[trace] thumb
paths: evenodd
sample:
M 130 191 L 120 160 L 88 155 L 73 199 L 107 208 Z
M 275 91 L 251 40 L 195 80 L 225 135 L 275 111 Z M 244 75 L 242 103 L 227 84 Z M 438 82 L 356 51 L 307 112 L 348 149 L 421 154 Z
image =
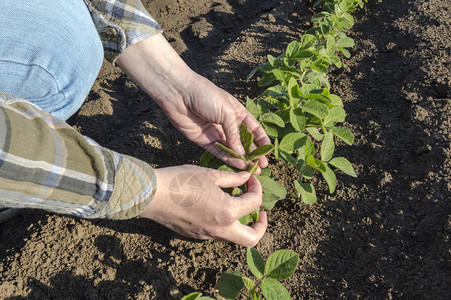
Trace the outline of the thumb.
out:
M 236 173 L 227 171 L 224 171 L 212 170 L 213 174 L 215 178 L 215 183 L 218 187 L 222 188 L 235 187 L 240 186 L 247 182 L 248 181 L 250 177 L 250 173 L 244 171 Z

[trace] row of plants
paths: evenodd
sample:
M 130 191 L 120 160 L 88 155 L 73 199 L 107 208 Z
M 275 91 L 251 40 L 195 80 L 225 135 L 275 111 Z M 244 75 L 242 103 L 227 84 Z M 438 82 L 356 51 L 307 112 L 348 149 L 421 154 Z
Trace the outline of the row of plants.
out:
M 359 8 L 363 8 L 365 0 L 319 0 L 312 4 L 314 8 L 319 6 L 323 9 L 312 17 L 313 26 L 297 41 L 292 41 L 283 53 L 276 57 L 268 54 L 267 62 L 255 68 L 248 76 L 248 81 L 257 73 L 262 74 L 257 84 L 265 89 L 262 94 L 254 99 L 247 98 L 246 108 L 262 125 L 268 135 L 273 140 L 273 145 L 261 146 L 252 151 L 253 136 L 244 124 L 240 126 L 241 141 L 245 149 L 245 155 L 239 155 L 224 145 L 216 143 L 222 150 L 233 156 L 241 159 L 248 164 L 248 171 L 253 174 L 257 168 L 256 159 L 273 151 L 274 157 L 298 169 L 299 177 L 293 182 L 297 194 L 287 193 L 286 188 L 275 181 L 268 168 L 264 169 L 257 177 L 261 182 L 263 190 L 263 209 L 270 210 L 280 200 L 289 197 L 297 198 L 308 204 L 314 204 L 317 200 L 316 191 L 311 182 L 316 174 L 320 174 L 327 184 L 330 194 L 335 191 L 337 183 L 335 172 L 338 170 L 348 175 L 357 177 L 352 165 L 345 157 L 334 157 L 335 146 L 342 142 L 352 146 L 354 139 L 353 133 L 343 125 L 346 115 L 341 98 L 337 95 L 332 93 L 328 75 L 331 69 L 346 67 L 341 57 L 350 58 L 350 53 L 348 49 L 354 46 L 354 41 L 344 32 L 354 25 L 354 17 L 350 14 Z M 250 299 L 260 299 L 260 291 L 266 299 L 290 299 L 289 293 L 279 281 L 289 278 L 293 273 L 297 265 L 299 256 L 291 250 L 279 250 L 271 255 L 266 264 L 255 249 L 249 247 L 246 254 L 250 271 L 258 278 L 256 282 L 237 272 L 227 272 L 222 274 L 216 287 L 220 295 L 226 299 L 234 299 L 240 296 Z M 219 170 L 238 171 L 219 160 L 210 153 L 206 152 L 201 157 L 201 165 Z M 248 225 L 258 220 L 258 210 L 240 219 L 241 223 Z M 227 190 L 234 197 L 246 192 L 246 185 Z M 184 297 L 183 300 L 204 299 L 213 299 L 196 292 Z

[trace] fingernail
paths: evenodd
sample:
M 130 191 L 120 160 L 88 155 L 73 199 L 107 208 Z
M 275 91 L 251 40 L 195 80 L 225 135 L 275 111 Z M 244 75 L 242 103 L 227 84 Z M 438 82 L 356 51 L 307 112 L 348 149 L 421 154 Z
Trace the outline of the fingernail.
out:
M 246 178 L 250 176 L 250 173 L 243 171 L 238 173 L 242 178 Z

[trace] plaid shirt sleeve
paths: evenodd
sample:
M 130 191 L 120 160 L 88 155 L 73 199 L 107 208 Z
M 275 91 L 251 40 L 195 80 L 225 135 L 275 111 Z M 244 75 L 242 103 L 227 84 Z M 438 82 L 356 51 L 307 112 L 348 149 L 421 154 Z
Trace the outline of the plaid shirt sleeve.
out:
M 100 36 L 104 48 L 105 58 L 113 64 L 119 55 L 128 47 L 146 38 L 163 31 L 159 25 L 147 11 L 140 0 L 84 0 L 91 14 L 94 23 Z
M 89 138 L 83 136 L 66 123 L 45 112 L 27 101 L 0 93 L 0 207 L 35 208 L 86 218 L 126 219 L 136 216 L 147 207 L 156 192 L 156 178 L 152 168 L 146 163 L 129 156 L 119 154 L 100 146 Z

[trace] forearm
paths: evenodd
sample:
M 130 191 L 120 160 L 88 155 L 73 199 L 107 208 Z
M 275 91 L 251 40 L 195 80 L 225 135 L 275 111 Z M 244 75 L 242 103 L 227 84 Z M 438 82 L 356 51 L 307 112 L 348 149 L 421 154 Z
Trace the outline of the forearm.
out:
M 156 178 L 151 167 L 144 162 L 117 153 L 100 146 L 93 141 L 81 135 L 64 122 L 53 117 L 26 101 L 0 94 L 0 207 L 37 208 L 59 213 L 70 214 L 85 218 L 105 218 L 122 219 L 136 216 L 148 206 L 155 192 Z
M 163 36 L 162 34 L 156 34 L 127 48 L 119 57 L 116 62 L 135 82 L 165 110 L 169 108 L 174 99 L 178 99 L 184 97 L 184 93 L 192 83 L 193 79 L 196 75 L 175 51 Z

